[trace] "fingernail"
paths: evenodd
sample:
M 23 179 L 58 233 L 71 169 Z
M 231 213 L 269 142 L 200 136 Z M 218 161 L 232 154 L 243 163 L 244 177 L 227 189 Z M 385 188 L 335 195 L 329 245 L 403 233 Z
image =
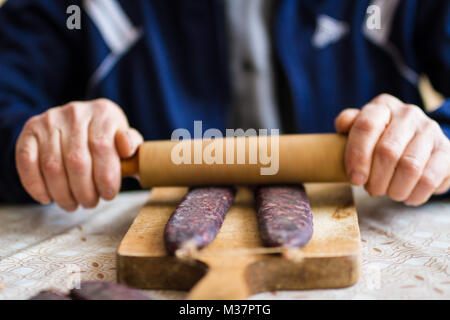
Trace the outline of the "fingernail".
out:
M 114 197 L 115 193 L 114 190 L 110 189 L 111 190 L 106 190 L 104 193 L 103 199 L 104 198 L 106 200 L 110 200 Z
M 51 204 L 50 203 L 51 201 L 46 199 L 45 200 L 41 200 L 40 203 L 40 204 L 45 205 Z
M 403 203 L 407 206 L 413 207 L 417 207 L 418 205 L 415 203 L 411 201 L 406 201 Z
M 128 144 L 128 146 L 132 147 L 133 145 L 133 141 L 131 135 L 129 131 L 126 131 L 127 140 Z
M 70 204 L 59 205 L 60 208 L 68 212 L 75 212 L 73 211 L 77 210 L 78 206 L 76 203 L 68 203 Z
M 46 197 L 43 198 L 39 200 L 40 204 L 44 205 L 48 205 L 51 201 L 52 200 Z
M 352 184 L 357 185 L 362 185 L 364 184 L 366 180 L 366 176 L 363 174 L 356 172 L 352 172 L 350 176 L 350 180 Z

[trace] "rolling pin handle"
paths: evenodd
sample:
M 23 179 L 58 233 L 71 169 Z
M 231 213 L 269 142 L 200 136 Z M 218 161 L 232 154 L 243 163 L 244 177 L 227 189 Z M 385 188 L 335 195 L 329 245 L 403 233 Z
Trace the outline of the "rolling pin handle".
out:
M 138 153 L 135 154 L 135 155 L 130 158 L 121 160 L 121 173 L 122 177 L 134 177 L 138 176 L 139 172 L 139 160 Z

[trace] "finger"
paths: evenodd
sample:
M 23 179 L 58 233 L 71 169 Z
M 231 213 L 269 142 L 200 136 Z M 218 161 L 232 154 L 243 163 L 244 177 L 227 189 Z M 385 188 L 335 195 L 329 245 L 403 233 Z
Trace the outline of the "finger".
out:
M 422 204 L 426 202 L 440 185 L 443 183 L 445 177 L 442 173 L 442 169 L 449 165 L 448 164 L 450 160 L 448 154 L 437 148 L 432 154 L 428 162 L 420 179 L 408 198 L 405 202 L 405 204 L 413 206 L 417 206 Z
M 19 177 L 24 188 L 33 199 L 43 204 L 48 204 L 51 200 L 50 196 L 41 173 L 39 165 L 39 151 L 37 138 L 31 134 L 24 134 L 19 137 L 17 142 L 15 154 L 17 171 L 18 171 Z
M 127 130 L 120 130 L 116 133 L 115 142 L 120 158 L 125 159 L 130 157 L 136 152 L 138 148 L 143 142 L 143 138 L 141 134 L 136 130 L 132 128 L 128 128 Z
M 449 191 L 450 187 L 450 177 L 449 177 L 443 181 L 441 185 L 437 188 L 434 194 L 438 195 L 443 194 Z
M 92 170 L 92 161 L 88 147 L 88 138 L 87 134 L 88 130 L 88 122 L 84 122 L 79 119 L 72 123 L 71 129 L 67 131 L 63 137 L 63 145 L 62 149 L 63 153 L 63 157 L 67 170 L 71 191 L 77 202 L 86 208 L 92 208 L 96 206 L 98 202 L 98 195 L 94 184 Z
M 445 141 L 438 145 L 437 148 L 441 148 L 448 158 L 446 171 L 445 168 L 442 168 L 442 171 L 444 174 L 444 177 L 446 177 L 439 187 L 436 189 L 435 194 L 442 194 L 448 192 L 450 188 L 450 140 L 447 138 L 439 127 L 442 139 L 441 141 Z M 448 173 L 446 175 L 445 172 L 446 172 Z
M 390 109 L 383 105 L 367 104 L 361 111 L 354 123 L 350 131 L 345 153 L 345 162 L 348 175 L 352 184 L 359 185 L 365 184 L 369 176 L 371 166 L 373 150 L 378 140 L 382 134 L 390 120 Z
M 40 167 L 50 194 L 55 203 L 56 203 L 63 209 L 67 211 L 73 211 L 77 209 L 78 205 L 71 193 L 67 176 L 61 152 L 61 142 L 59 130 L 54 130 L 46 141 L 42 141 L 40 145 L 40 150 L 42 151 L 42 155 L 40 158 Z
M 104 200 L 112 200 L 117 194 L 119 192 L 121 180 L 120 165 L 120 159 L 115 147 L 114 138 L 116 130 L 116 126 L 106 119 L 101 119 L 97 118 L 91 122 L 89 133 L 89 147 L 93 163 L 93 168 L 94 182 L 98 193 Z
M 376 145 L 373 157 L 373 161 L 369 179 L 366 186 L 366 190 L 371 194 L 377 196 L 383 195 L 386 193 L 395 172 L 398 163 L 407 146 L 415 135 L 417 128 L 415 122 L 415 117 L 414 112 L 409 111 L 409 109 L 404 109 L 407 111 L 401 111 L 401 114 L 395 115 Z
M 394 174 L 387 191 L 387 195 L 392 199 L 398 201 L 405 201 L 411 193 L 418 181 L 430 157 L 433 150 L 433 141 L 430 137 L 429 131 L 425 131 L 416 134 L 416 135 L 407 146 L 395 170 Z
M 338 116 L 335 121 L 335 127 L 337 132 L 340 133 L 345 133 L 349 132 L 350 129 L 360 112 L 360 110 L 358 109 L 353 108 L 350 108 L 343 110 Z
M 394 96 L 393 96 L 389 94 L 381 94 L 379 95 L 373 99 L 371 103 L 384 105 L 388 107 L 392 110 L 394 110 L 403 105 L 403 102 Z

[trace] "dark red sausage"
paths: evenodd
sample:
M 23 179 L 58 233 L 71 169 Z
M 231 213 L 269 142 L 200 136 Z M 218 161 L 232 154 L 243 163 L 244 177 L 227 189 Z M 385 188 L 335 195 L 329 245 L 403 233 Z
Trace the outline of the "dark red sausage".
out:
M 185 248 L 187 246 L 192 246 L 196 249 L 200 249 L 211 243 L 215 238 L 224 220 L 226 214 L 233 202 L 235 191 L 233 187 L 198 187 L 190 190 L 185 196 L 170 218 L 165 228 L 164 234 L 165 244 L 167 249 L 170 254 L 174 254 L 179 249 Z
M 303 185 L 278 185 L 276 186 L 261 186 L 256 189 L 256 203 L 258 214 L 257 213 L 261 238 L 264 244 L 269 247 L 302 247 L 307 244 L 312 236 L 313 230 L 313 218 L 308 198 Z
M 135 289 L 119 284 L 100 281 L 89 281 L 81 283 L 80 289 L 72 289 L 70 293 L 71 298 L 75 300 L 151 300 L 148 296 Z
M 45 290 L 38 293 L 38 294 L 30 298 L 29 300 L 72 300 L 71 298 L 67 296 L 62 293 L 55 291 L 47 290 Z

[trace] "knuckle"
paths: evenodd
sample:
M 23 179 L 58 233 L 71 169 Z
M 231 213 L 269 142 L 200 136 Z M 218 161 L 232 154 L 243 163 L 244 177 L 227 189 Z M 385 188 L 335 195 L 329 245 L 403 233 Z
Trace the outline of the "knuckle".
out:
M 106 115 L 106 116 L 118 118 L 126 123 L 127 123 L 126 116 L 122 109 L 114 102 L 105 98 L 101 98 L 96 100 L 95 100 L 93 104 L 94 108 L 94 112 L 99 115 Z
M 436 121 L 432 119 L 428 118 L 424 126 L 424 129 L 428 130 L 433 133 L 441 132 L 442 131 L 440 126 L 437 121 Z
M 348 149 L 346 157 L 346 162 L 348 169 L 353 168 L 358 166 L 359 164 L 364 163 L 368 160 L 368 157 L 363 150 L 353 147 L 352 147 Z
M 44 127 L 47 131 L 51 131 L 56 125 L 56 111 L 52 109 L 50 109 L 48 110 L 42 114 L 41 120 Z
M 370 118 L 365 117 L 357 120 L 354 125 L 354 128 L 358 130 L 366 133 L 372 132 L 376 127 L 376 122 L 375 120 Z
M 80 121 L 82 117 L 81 112 L 81 104 L 77 102 L 71 102 L 66 105 L 65 104 L 64 110 L 66 114 L 73 123 L 76 123 Z
M 383 93 L 374 98 L 374 102 L 380 104 L 385 104 L 390 105 L 394 103 L 397 103 L 397 99 L 393 96 L 389 94 L 385 93 Z
M 100 178 L 101 182 L 103 186 L 106 190 L 114 190 L 116 187 L 116 182 L 115 175 L 111 172 L 105 172 Z
M 94 103 L 99 105 L 103 105 L 110 106 L 115 105 L 113 104 L 115 103 L 110 100 L 106 98 L 99 98 L 95 100 L 94 99 Z
M 88 161 L 87 156 L 85 156 L 83 152 L 79 151 L 73 151 L 68 154 L 67 158 L 68 166 L 73 170 L 78 173 L 82 173 L 83 172 L 87 169 L 88 165 Z
M 24 147 L 18 147 L 18 149 L 16 151 L 16 156 L 17 160 L 20 165 L 24 165 L 26 166 L 32 164 L 34 161 L 31 151 L 28 148 Z
M 101 113 L 106 112 L 112 109 L 115 109 L 116 107 L 115 103 L 108 99 L 104 98 L 100 98 L 95 100 L 94 99 L 93 105 L 97 110 L 97 111 Z
M 407 104 L 406 107 L 408 111 L 409 109 L 409 112 L 417 115 L 423 115 L 424 113 L 423 111 L 419 106 L 411 104 Z
M 97 112 L 102 113 L 107 112 L 110 107 L 108 103 L 105 101 L 99 101 L 97 100 L 93 105 L 95 109 Z
M 433 190 L 437 188 L 438 186 L 437 180 L 433 175 L 429 174 L 425 174 L 420 178 L 419 183 L 427 190 Z
M 28 119 L 25 124 L 23 130 L 25 132 L 35 132 L 33 131 L 37 128 L 39 121 L 40 123 L 41 115 L 37 115 Z
M 376 148 L 376 152 L 380 158 L 390 161 L 396 161 L 401 157 L 398 146 L 394 143 L 390 141 L 384 140 L 378 144 Z
M 405 118 L 418 119 L 422 119 L 425 114 L 423 112 L 418 106 L 410 104 L 406 104 L 408 105 L 404 105 L 402 109 L 403 115 Z
M 437 146 L 437 150 L 441 150 L 443 155 L 444 155 L 444 159 L 446 159 L 446 163 L 448 164 L 448 168 L 450 169 L 450 141 L 445 135 L 444 138 L 440 140 L 440 145 Z M 443 132 L 442 134 L 444 135 Z
M 89 142 L 91 148 L 97 152 L 100 153 L 104 153 L 108 151 L 112 148 L 112 144 L 109 138 L 105 136 L 97 136 L 92 138 L 91 138 Z
M 47 174 L 52 175 L 56 175 L 62 172 L 63 171 L 63 167 L 61 161 L 59 161 L 59 159 L 52 157 L 50 157 L 45 160 L 43 165 L 43 169 Z
M 417 176 L 421 173 L 423 166 L 423 160 L 422 162 L 419 158 L 412 156 L 408 156 L 406 155 L 400 159 L 399 162 L 399 167 L 406 171 L 409 175 Z

